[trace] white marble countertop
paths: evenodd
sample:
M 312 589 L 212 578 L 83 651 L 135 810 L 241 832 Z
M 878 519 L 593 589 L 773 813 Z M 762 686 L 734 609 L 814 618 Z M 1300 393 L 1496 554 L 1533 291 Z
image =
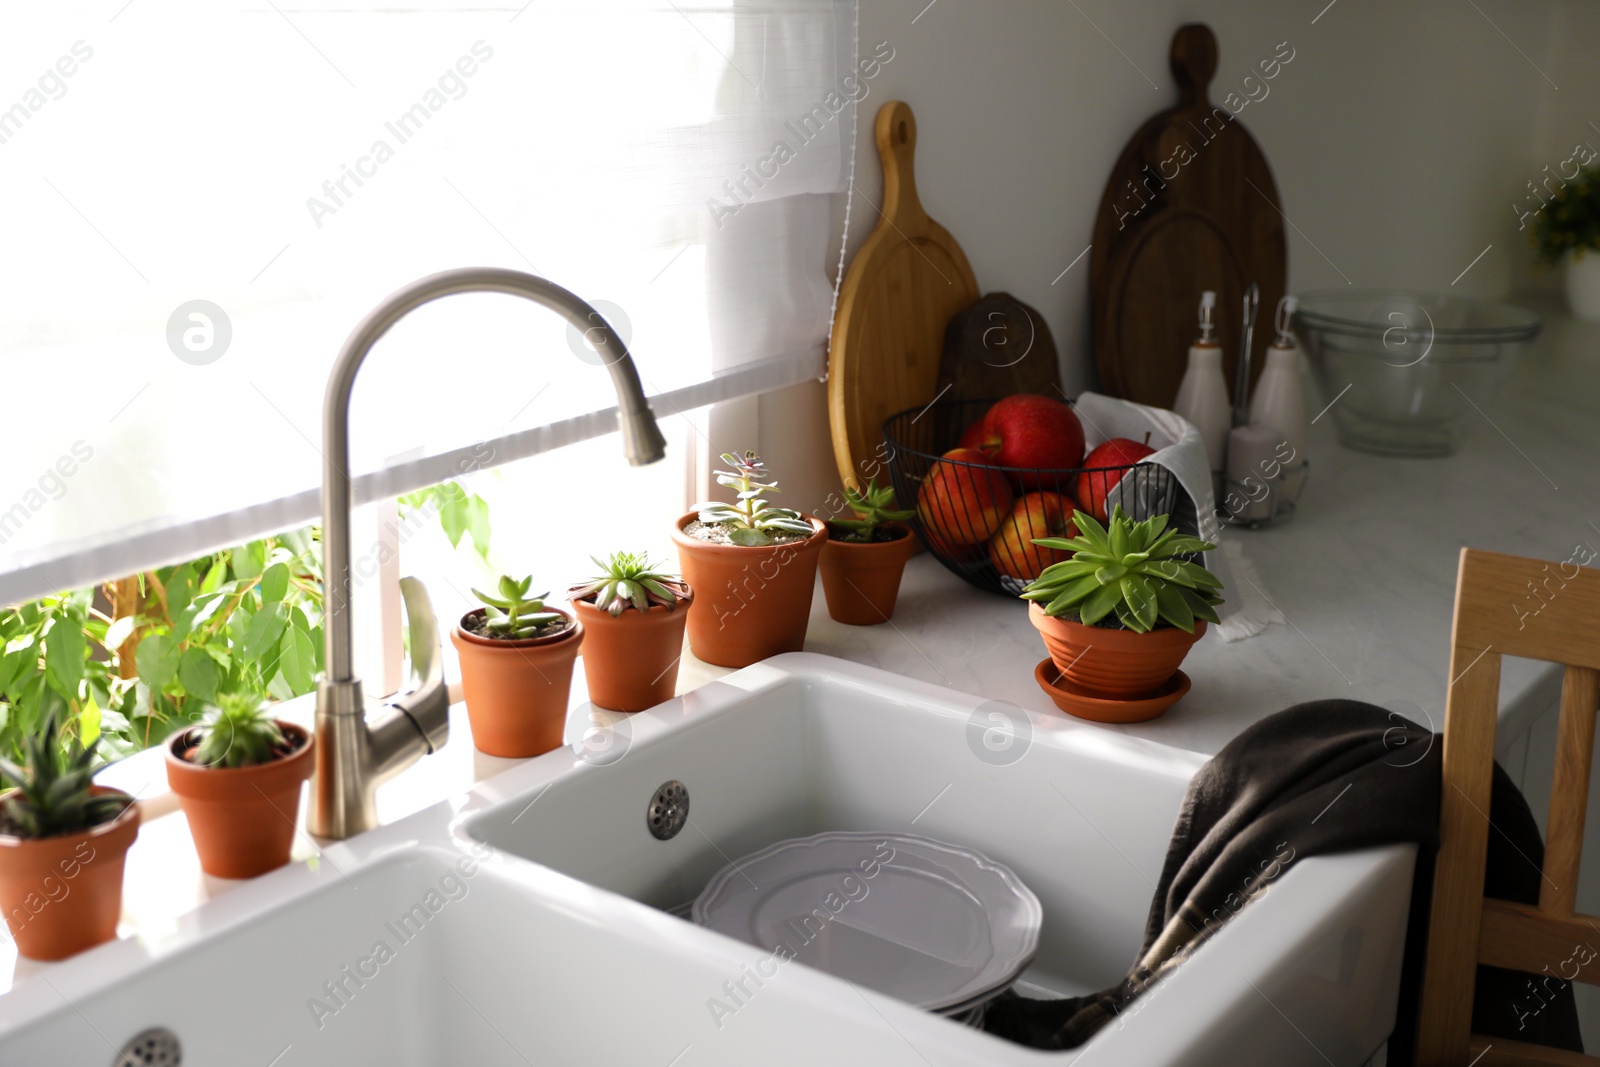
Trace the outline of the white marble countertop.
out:
M 1207 755 L 1215 752 L 1247 725 L 1292 703 L 1328 697 L 1352 697 L 1390 706 L 1437 728 L 1442 725 L 1457 556 L 1461 547 L 1471 546 L 1555 560 L 1567 559 L 1579 542 L 1600 550 L 1600 325 L 1575 322 L 1546 305 L 1546 332 L 1508 385 L 1493 396 L 1474 397 L 1484 420 L 1458 455 L 1442 459 L 1396 459 L 1352 452 L 1337 445 L 1330 418 L 1315 424 L 1309 448 L 1314 474 L 1292 522 L 1266 530 L 1228 529 L 1254 567 L 1262 589 L 1290 622 L 1232 644 L 1209 633 L 1183 664 L 1194 689 L 1164 716 L 1146 724 L 1106 727 Z M 925 554 L 910 562 L 891 625 L 849 627 L 829 620 L 819 587 L 805 648 L 1046 713 L 1058 714 L 1031 675 L 1044 650 L 1021 601 L 973 589 Z M 157 748 L 121 763 L 101 779 L 142 796 L 147 819 L 129 856 L 122 935 L 157 934 L 203 902 L 239 884 L 201 874 L 184 819 L 169 796 Z M 450 744 L 379 789 L 380 818 L 388 824 L 517 764 L 473 749 L 463 705 L 455 705 Z M 1553 667 L 1507 660 L 1502 679 L 1502 738 L 1514 734 L 1554 702 L 1560 678 Z M 0 943 L 0 991 L 52 965 L 18 961 L 8 938 Z M 566 738 L 577 741 L 591 725 L 579 659 Z M 678 687 L 681 693 L 729 672 L 685 654 Z M 316 856 L 318 843 L 302 833 L 296 840 L 295 859 Z

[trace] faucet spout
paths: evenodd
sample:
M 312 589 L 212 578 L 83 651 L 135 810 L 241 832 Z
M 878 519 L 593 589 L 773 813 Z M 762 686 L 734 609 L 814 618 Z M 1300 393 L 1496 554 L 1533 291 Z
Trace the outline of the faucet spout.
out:
M 339 839 L 376 826 L 374 795 L 378 784 L 444 744 L 448 735 L 448 701 L 438 664 L 440 653 L 436 620 L 420 583 L 405 578 L 402 585 L 412 632 L 412 658 L 418 684 L 384 708 L 373 706 L 364 697 L 352 666 L 350 527 L 353 483 L 349 474 L 349 405 L 356 375 L 372 347 L 406 314 L 433 300 L 458 293 L 495 292 L 523 297 L 557 312 L 584 335 L 600 353 L 617 395 L 619 424 L 625 455 L 633 466 L 651 463 L 663 457 L 665 444 L 625 344 L 594 308 L 569 290 L 532 274 L 500 268 L 463 268 L 427 276 L 391 294 L 359 323 L 340 350 L 326 387 L 323 412 L 323 475 L 322 496 L 325 602 L 325 663 L 316 694 L 316 752 L 309 820 L 312 834 Z

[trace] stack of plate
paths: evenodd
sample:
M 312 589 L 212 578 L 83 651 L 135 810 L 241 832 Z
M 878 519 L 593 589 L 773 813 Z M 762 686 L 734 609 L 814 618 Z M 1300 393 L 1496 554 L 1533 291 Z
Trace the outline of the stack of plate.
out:
M 897 833 L 832 832 L 776 843 L 721 870 L 692 904 L 692 921 L 769 951 L 774 962 L 756 968 L 764 975 L 794 959 L 850 981 L 970 1025 L 980 1024 L 986 1003 L 1011 985 L 1030 962 L 1037 948 L 1042 915 L 1041 903 L 1010 869 L 972 850 L 916 836 Z

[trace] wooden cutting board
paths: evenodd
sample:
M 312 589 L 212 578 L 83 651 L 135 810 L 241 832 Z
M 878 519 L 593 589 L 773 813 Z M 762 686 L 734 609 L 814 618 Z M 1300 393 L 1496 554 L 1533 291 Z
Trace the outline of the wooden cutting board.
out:
M 1231 395 L 1240 342 L 1242 292 L 1252 280 L 1261 287 L 1253 348 L 1252 383 L 1260 374 L 1272 335 L 1272 314 L 1285 290 L 1287 269 L 1284 221 L 1273 176 L 1263 154 L 1229 107 L 1209 101 L 1207 89 L 1218 67 L 1216 37 L 1205 24 L 1188 24 L 1176 31 L 1169 60 L 1180 90 L 1178 105 L 1155 115 L 1137 130 L 1112 169 L 1096 218 L 1089 266 L 1094 347 L 1102 389 L 1111 395 L 1165 408 L 1172 405 L 1187 364 L 1187 350 L 1197 334 L 1197 308 L 1202 290 L 1218 291 L 1218 334 Z M 1259 73 L 1241 61 L 1239 67 L 1261 82 Z M 1236 105 L 1243 96 L 1223 97 Z
M 831 434 L 841 480 L 854 488 L 875 474 L 882 485 L 888 481 L 883 469 L 882 424 L 890 414 L 933 401 L 941 388 L 939 373 L 945 327 L 953 315 L 977 301 L 979 291 L 967 258 L 953 237 L 925 213 L 917 194 L 912 163 L 918 130 L 910 106 L 893 100 L 878 110 L 874 135 L 884 173 L 884 201 L 876 207 L 879 220 L 848 268 L 840 292 L 829 352 L 829 403 Z
M 944 400 L 972 400 L 1001 398 L 1022 392 L 1062 398 L 1057 351 L 1047 323 L 1038 311 L 1007 293 L 990 293 L 951 318 L 946 329 L 939 378 L 941 383 L 953 383 Z

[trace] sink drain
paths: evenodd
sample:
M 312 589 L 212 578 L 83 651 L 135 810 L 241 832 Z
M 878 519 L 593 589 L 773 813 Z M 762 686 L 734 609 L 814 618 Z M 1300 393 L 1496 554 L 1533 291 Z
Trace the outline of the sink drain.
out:
M 659 787 L 651 799 L 647 809 L 647 826 L 652 835 L 659 840 L 670 840 L 680 832 L 687 820 L 689 805 L 689 794 L 682 781 L 670 780 Z
M 181 1046 L 177 1035 L 172 1031 L 163 1027 L 154 1027 L 141 1032 L 124 1044 L 111 1067 L 180 1067 L 182 1060 Z

